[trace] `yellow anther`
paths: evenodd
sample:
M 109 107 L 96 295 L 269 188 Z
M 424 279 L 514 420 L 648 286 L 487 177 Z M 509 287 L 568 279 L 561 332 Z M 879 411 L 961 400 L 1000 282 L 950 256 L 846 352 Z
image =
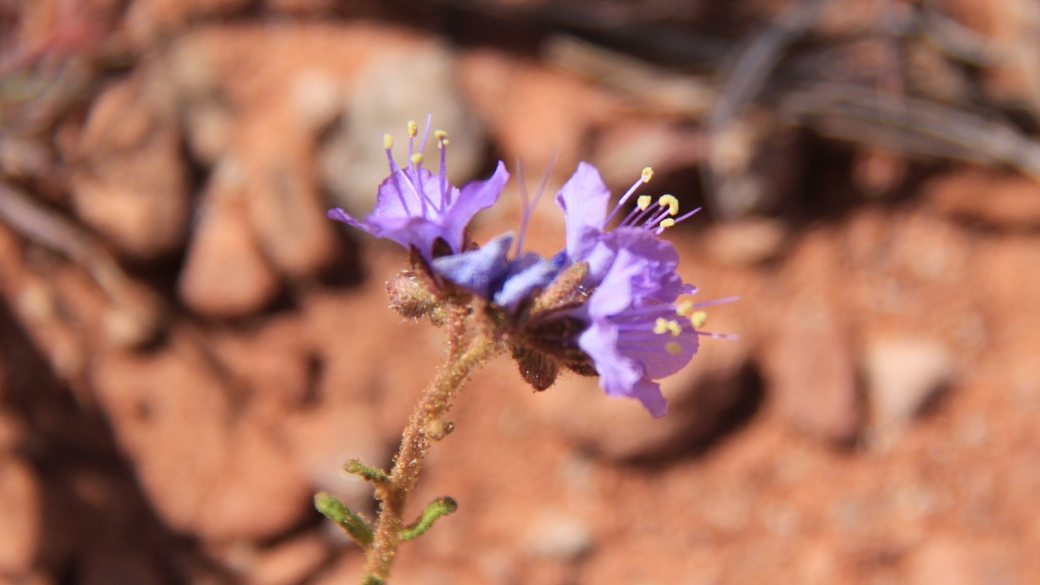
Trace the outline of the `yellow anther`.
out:
M 654 329 L 654 333 L 661 334 L 669 333 L 673 336 L 677 336 L 681 333 L 682 329 L 681 325 L 676 320 L 669 320 L 662 318 L 657 318 Z
M 416 121 L 408 121 L 407 126 L 408 132 L 411 137 L 416 137 L 418 132 L 418 127 Z
M 699 329 L 705 325 L 707 318 L 707 313 L 704 311 L 697 311 L 690 316 L 690 320 L 695 329 Z
M 444 141 L 447 137 L 448 136 L 446 132 L 442 130 L 436 130 L 434 133 L 435 138 L 439 141 Z
M 652 197 L 649 195 L 642 195 L 637 198 L 637 205 L 641 211 L 645 211 L 648 208 L 652 201 Z
M 675 221 L 674 220 L 670 218 L 666 218 L 659 223 L 659 226 L 663 228 L 669 228 L 675 225 Z
M 654 334 L 663 334 L 669 331 L 668 324 L 668 320 L 660 317 L 655 321 Z
M 651 167 L 645 167 L 642 171 L 641 176 L 641 180 L 645 183 L 650 181 L 654 173 Z
M 449 144 L 449 140 L 446 138 L 438 142 L 443 146 L 445 146 Z
M 384 149 L 389 150 L 392 148 L 392 143 L 393 143 L 391 134 L 383 134 L 383 141 Z
M 673 216 L 678 214 L 679 206 L 679 202 L 674 196 L 667 194 L 659 198 L 658 205 L 662 207 L 668 207 L 669 209 L 668 213 Z
M 422 154 L 421 152 L 417 152 L 413 154 L 412 154 L 410 158 L 410 160 L 412 163 L 417 165 L 421 164 L 422 160 Z
M 682 348 L 680 344 L 676 342 L 672 341 L 665 344 L 665 348 L 667 352 L 673 355 L 678 355 L 682 353 Z
M 676 312 L 681 316 L 687 316 L 692 309 L 693 305 L 692 301 L 687 300 L 683 301 L 676 305 Z

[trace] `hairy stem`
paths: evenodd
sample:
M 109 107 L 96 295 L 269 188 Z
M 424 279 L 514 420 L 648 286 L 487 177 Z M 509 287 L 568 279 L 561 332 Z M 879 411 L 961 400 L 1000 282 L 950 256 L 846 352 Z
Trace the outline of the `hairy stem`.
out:
M 362 584 L 386 582 L 397 552 L 404 526 L 403 515 L 408 496 L 416 485 L 423 461 L 432 439 L 441 438 L 431 435 L 430 429 L 442 428 L 441 419 L 450 406 L 452 400 L 471 373 L 503 349 L 503 343 L 496 336 L 480 335 L 467 344 L 462 342 L 467 310 L 457 307 L 453 309 L 449 327 L 449 351 L 446 359 L 428 386 L 410 418 L 388 482 L 376 484 L 376 494 L 381 503 L 373 545 L 368 551 Z

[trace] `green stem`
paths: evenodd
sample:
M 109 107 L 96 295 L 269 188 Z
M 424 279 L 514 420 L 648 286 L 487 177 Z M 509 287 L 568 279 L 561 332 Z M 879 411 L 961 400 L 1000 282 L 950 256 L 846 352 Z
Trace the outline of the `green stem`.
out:
M 411 417 L 402 437 L 402 442 L 388 482 L 376 484 L 376 494 L 381 503 L 373 545 L 368 549 L 362 584 L 383 582 L 387 580 L 399 546 L 404 525 L 402 520 L 407 498 L 416 485 L 423 461 L 432 439 L 439 438 L 429 429 L 444 428 L 439 422 L 450 406 L 452 399 L 473 371 L 503 350 L 503 343 L 493 336 L 481 335 L 466 346 L 460 343 L 464 320 L 462 314 L 455 314 L 448 340 L 452 344 L 448 356 L 429 385 Z

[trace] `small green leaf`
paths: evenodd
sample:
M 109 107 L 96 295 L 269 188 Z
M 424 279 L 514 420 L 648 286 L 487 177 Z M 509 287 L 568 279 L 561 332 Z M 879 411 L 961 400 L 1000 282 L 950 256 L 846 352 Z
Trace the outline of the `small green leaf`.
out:
M 365 465 L 358 460 L 354 459 L 349 461 L 344 464 L 344 470 L 353 475 L 357 475 L 370 482 L 382 484 L 391 482 L 388 474 L 382 470 L 377 468 Z
M 441 517 L 456 511 L 458 506 L 455 500 L 449 497 L 445 497 L 433 501 L 428 506 L 417 521 L 402 529 L 399 534 L 402 540 L 412 540 L 422 535 L 432 526 L 435 521 Z
M 323 492 L 316 495 L 314 499 L 315 506 L 318 511 L 341 526 L 361 547 L 368 550 L 374 539 L 373 529 L 364 518 L 351 510 L 342 501 L 331 495 Z

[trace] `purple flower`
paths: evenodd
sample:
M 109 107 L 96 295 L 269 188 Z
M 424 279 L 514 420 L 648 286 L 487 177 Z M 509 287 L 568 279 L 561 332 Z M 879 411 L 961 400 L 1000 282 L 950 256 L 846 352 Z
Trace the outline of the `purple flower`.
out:
M 659 300 L 659 295 L 648 288 L 648 259 L 621 248 L 605 277 L 582 310 L 590 326 L 579 336 L 578 344 L 591 359 L 600 379 L 600 385 L 609 395 L 637 398 L 654 417 L 665 415 L 666 403 L 656 380 L 674 374 L 689 362 L 698 349 L 698 332 L 689 317 L 694 305 L 688 302 L 676 304 Z
M 578 338 L 578 345 L 591 359 L 603 389 L 610 395 L 637 398 L 656 418 L 666 412 L 666 402 L 656 380 L 674 374 L 687 364 L 697 351 L 699 336 L 728 337 L 696 330 L 703 313 L 694 313 L 695 308 L 735 299 L 696 304 L 689 301 L 676 302 L 681 295 L 696 293 L 696 288 L 683 282 L 677 272 L 679 257 L 674 246 L 658 238 L 664 230 L 693 215 L 698 209 L 677 218 L 679 201 L 670 195 L 663 195 L 654 206 L 649 195 L 638 196 L 636 207 L 611 230 L 607 226 L 641 185 L 651 178 L 652 172 L 648 167 L 608 214 L 607 209 L 611 195 L 594 166 L 583 162 L 557 195 L 557 202 L 566 214 L 566 255 L 569 262 L 586 262 L 589 270 L 584 284 L 595 289 L 587 304 L 572 314 L 588 324 Z
M 565 266 L 567 257 L 561 253 L 548 261 L 534 252 L 523 253 L 523 242 L 533 209 L 537 204 L 549 179 L 552 165 L 551 162 L 533 196 L 529 196 L 523 177 L 522 163 L 518 162 L 518 178 L 522 207 L 521 226 L 514 257 L 510 260 L 509 253 L 514 237 L 512 231 L 497 237 L 480 249 L 434 259 L 431 265 L 435 271 L 465 289 L 493 302 L 512 313 L 521 302 L 552 282 Z
M 553 281 L 562 268 L 563 256 L 548 261 L 535 253 L 525 253 L 514 259 L 509 259 L 509 252 L 514 238 L 513 233 L 509 232 L 491 240 L 482 248 L 453 255 L 436 258 L 432 262 L 433 269 L 459 286 L 477 295 L 492 301 L 504 308 L 511 311 L 536 290 L 546 286 Z
M 607 209 L 611 195 L 595 167 L 582 161 L 573 175 L 561 189 L 556 198 L 557 204 L 564 210 L 566 219 L 566 254 L 570 262 L 585 262 L 589 263 L 588 284 L 594 285 L 602 280 L 613 263 L 618 252 L 623 248 L 644 256 L 653 262 L 645 267 L 648 271 L 644 278 L 648 281 L 667 280 L 666 286 L 660 288 L 659 295 L 663 301 L 674 300 L 682 291 L 681 279 L 673 272 L 678 264 L 678 255 L 672 245 L 656 238 L 667 228 L 697 213 L 698 208 L 678 218 L 678 199 L 670 195 L 661 196 L 656 205 L 651 205 L 652 199 L 648 194 L 638 197 L 636 207 L 612 230 L 607 230 L 607 225 L 640 186 L 652 177 L 652 169 L 646 168 L 639 179 L 621 198 L 609 215 Z
M 488 180 L 471 182 L 459 190 L 446 179 L 446 153 L 448 142 L 445 132 L 435 132 L 441 156 L 439 173 L 435 174 L 422 167 L 422 151 L 425 145 L 429 129 L 429 119 L 418 151 L 413 150 L 418 128 L 413 121 L 409 123 L 409 148 L 408 167 L 401 169 L 391 155 L 392 142 L 389 135 L 384 135 L 384 145 L 390 165 L 390 175 L 378 188 L 376 204 L 372 212 L 361 223 L 339 208 L 329 209 L 328 216 L 366 231 L 373 236 L 392 240 L 407 248 L 415 247 L 427 261 L 433 261 L 436 240 L 443 240 L 454 254 L 463 250 L 464 230 L 475 214 L 496 202 L 509 176 L 503 163 L 499 163 L 494 173 Z

